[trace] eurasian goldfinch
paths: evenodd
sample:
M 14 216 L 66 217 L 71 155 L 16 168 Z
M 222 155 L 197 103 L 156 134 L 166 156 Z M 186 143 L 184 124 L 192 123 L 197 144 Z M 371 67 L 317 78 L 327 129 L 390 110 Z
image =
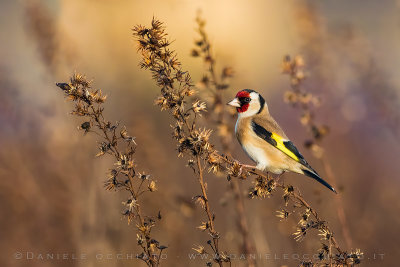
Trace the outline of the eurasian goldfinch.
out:
M 238 117 L 235 128 L 236 136 L 240 144 L 248 156 L 257 164 L 255 168 L 277 174 L 281 174 L 284 172 L 292 172 L 306 175 L 316 180 L 331 190 L 336 193 L 336 190 L 319 176 L 317 172 L 311 167 L 291 141 L 289 140 L 284 132 L 278 124 L 272 117 L 269 112 L 268 107 L 264 99 L 260 94 L 253 90 L 247 89 L 239 91 L 234 99 L 227 104 L 235 107 L 238 113 Z M 243 165 L 249 167 L 253 166 Z

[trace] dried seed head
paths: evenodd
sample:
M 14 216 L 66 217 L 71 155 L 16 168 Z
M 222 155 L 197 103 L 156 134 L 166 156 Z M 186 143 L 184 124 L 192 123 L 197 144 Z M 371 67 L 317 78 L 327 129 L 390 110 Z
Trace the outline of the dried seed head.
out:
M 261 176 L 260 176 L 258 177 L 257 177 L 253 183 L 254 183 L 254 187 L 250 189 L 249 196 L 253 198 L 255 197 L 264 198 L 265 198 L 270 196 L 275 189 L 276 188 L 276 184 L 274 180 L 272 179 L 267 179 Z
M 137 234 L 137 241 L 138 245 L 142 245 L 143 244 L 145 239 L 144 239 L 142 235 Z
M 221 252 L 220 255 L 221 260 L 224 262 L 230 262 L 230 259 L 229 254 L 228 256 L 225 252 Z
M 300 121 L 303 125 L 306 125 L 310 124 L 311 120 L 312 120 L 311 113 L 309 112 L 304 112 L 301 116 Z
M 192 104 L 192 108 L 195 113 L 199 113 L 205 111 L 206 111 L 206 103 L 204 102 L 200 102 L 200 100 L 198 100 Z
M 300 55 L 296 55 L 294 59 L 294 64 L 295 62 L 296 67 L 304 67 L 305 65 L 304 58 Z
M 199 245 L 198 244 L 196 248 L 192 248 L 193 250 L 202 255 L 205 254 L 206 254 L 205 248 L 203 246 Z
M 85 131 L 85 133 L 89 132 L 91 127 L 91 123 L 88 121 L 86 122 L 84 122 L 77 128 L 81 129 Z
M 332 233 L 327 229 L 319 229 L 319 232 L 321 232 L 317 235 L 321 236 L 321 240 L 330 240 L 332 236 Z
M 294 239 L 298 242 L 302 241 L 304 238 L 307 232 L 307 228 L 305 227 L 297 227 L 297 229 L 295 233 L 292 235 L 294 235 Z
M 148 186 L 149 191 L 152 192 L 156 191 L 156 183 L 153 181 L 151 181 Z
M 234 73 L 234 72 L 233 68 L 229 67 L 225 67 L 222 72 L 222 78 L 224 78 L 233 77 Z
M 356 249 L 356 250 L 351 252 L 348 256 L 348 258 L 352 260 L 354 264 L 360 264 L 362 259 L 363 259 L 363 253 L 360 249 Z
M 122 155 L 121 153 L 119 160 L 114 164 L 118 167 L 117 168 L 124 170 L 128 170 L 133 168 L 134 164 L 133 165 L 133 160 L 129 159 L 129 156 L 127 155 Z
M 234 161 L 232 165 L 229 168 L 229 175 L 235 177 L 237 177 L 241 175 L 242 170 L 242 166 L 239 162 L 235 161 Z
M 295 93 L 291 91 L 286 91 L 284 94 L 284 102 L 286 103 L 293 104 L 297 102 L 298 102 L 298 98 L 296 94 L 297 93 Z
M 199 206 L 203 209 L 205 209 L 206 202 L 204 196 L 196 196 L 192 198 L 194 199 L 192 200 L 194 200 L 196 204 L 201 205 Z
M 146 174 L 144 172 L 142 173 L 137 173 L 138 178 L 142 180 L 148 180 L 150 177 L 150 175 Z
M 139 206 L 136 200 L 131 198 L 126 201 L 121 203 L 126 206 L 126 207 L 129 212 L 133 212 L 135 207 Z
M 79 85 L 85 88 L 89 88 L 91 83 L 91 81 L 87 80 L 85 76 L 81 74 L 77 73 L 73 73 L 75 74 L 71 77 L 71 85 L 74 87 L 79 86 Z
M 66 83 L 56 83 L 56 87 L 57 86 L 64 91 L 69 92 L 72 88 L 70 84 Z
M 200 226 L 196 227 L 199 229 L 203 231 L 207 230 L 209 227 L 209 223 L 207 222 L 202 222 Z
M 277 215 L 275 215 L 279 218 L 281 218 L 281 222 L 283 220 L 286 220 L 289 216 L 290 214 L 291 213 L 286 210 L 284 208 L 283 210 L 277 211 Z
M 291 57 L 288 55 L 286 55 L 283 59 L 281 66 L 281 69 L 282 73 L 291 73 L 293 68 L 292 61 L 291 62 Z
M 104 188 L 105 186 L 106 190 L 113 190 L 117 189 L 118 185 L 118 182 L 116 178 L 114 177 L 112 177 L 108 179 L 104 182 Z
M 192 57 L 196 57 L 200 56 L 200 52 L 196 49 L 192 49 L 191 54 Z

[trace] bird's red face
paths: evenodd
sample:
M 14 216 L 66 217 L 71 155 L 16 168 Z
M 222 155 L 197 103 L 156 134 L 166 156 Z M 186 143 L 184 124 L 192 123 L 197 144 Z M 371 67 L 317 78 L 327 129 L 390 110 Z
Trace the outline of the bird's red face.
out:
M 252 116 L 259 113 L 263 110 L 265 104 L 265 100 L 262 98 L 260 94 L 253 90 L 249 89 L 245 89 L 238 92 L 233 100 L 228 103 L 228 105 L 234 106 L 241 117 L 245 117 Z
M 243 91 L 239 91 L 236 95 L 236 98 L 240 104 L 240 105 L 241 106 L 236 108 L 238 113 L 246 112 L 248 110 L 251 100 L 250 94 L 248 91 L 242 90 Z
M 227 104 L 236 107 L 236 109 L 238 113 L 242 113 L 246 112 L 249 108 L 251 100 L 252 100 L 251 95 L 250 95 L 252 91 L 247 89 L 243 90 L 242 90 L 237 93 L 235 98 Z

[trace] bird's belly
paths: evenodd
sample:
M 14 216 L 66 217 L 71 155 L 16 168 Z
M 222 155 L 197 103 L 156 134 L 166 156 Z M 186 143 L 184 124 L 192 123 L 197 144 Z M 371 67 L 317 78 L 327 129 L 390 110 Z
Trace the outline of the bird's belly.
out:
M 257 163 L 257 168 L 263 170 L 267 169 L 270 164 L 270 160 L 269 159 L 263 150 L 263 149 L 253 145 L 249 144 L 245 144 L 244 143 L 243 148 L 246 153 L 253 161 Z
M 281 174 L 286 168 L 283 166 L 277 166 L 280 164 L 273 164 L 273 159 L 270 157 L 274 155 L 269 155 L 265 150 L 257 146 L 250 144 L 243 144 L 243 148 L 246 153 L 253 161 L 257 163 L 257 169 L 263 170 L 274 173 L 275 174 Z

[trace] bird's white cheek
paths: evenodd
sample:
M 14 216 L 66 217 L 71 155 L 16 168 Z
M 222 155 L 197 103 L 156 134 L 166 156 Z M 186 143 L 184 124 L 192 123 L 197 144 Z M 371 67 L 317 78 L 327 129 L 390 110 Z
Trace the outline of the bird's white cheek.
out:
M 259 105 L 257 105 L 254 103 L 252 104 L 250 104 L 249 108 L 244 112 L 238 113 L 239 118 L 244 118 L 253 116 L 257 113 L 259 109 Z
M 249 108 L 248 110 L 244 112 L 238 113 L 238 118 L 244 118 L 253 116 L 253 115 L 257 113 L 252 112 Z

